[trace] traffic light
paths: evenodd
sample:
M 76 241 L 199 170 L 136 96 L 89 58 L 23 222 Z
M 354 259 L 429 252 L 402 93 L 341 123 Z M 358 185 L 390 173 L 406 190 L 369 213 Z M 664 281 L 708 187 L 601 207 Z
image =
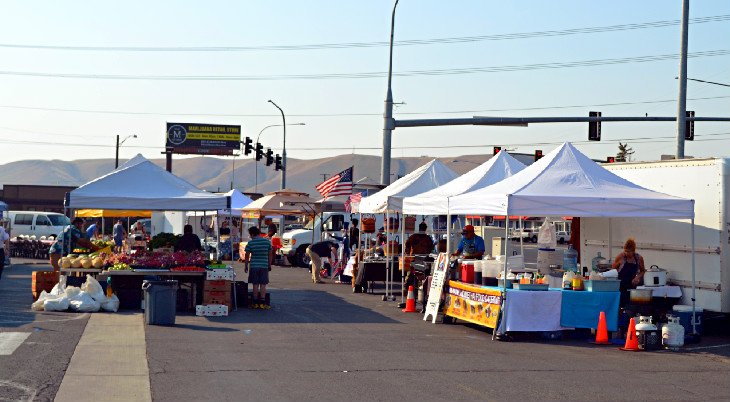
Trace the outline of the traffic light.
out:
M 685 124 L 685 140 L 689 141 L 693 141 L 694 139 L 694 120 L 687 120 Z M 689 117 L 694 118 L 695 116 L 695 112 L 693 111 L 686 111 L 686 117 Z
M 278 154 L 276 154 L 275 159 L 275 171 L 284 170 L 284 167 L 282 163 L 282 157 Z
M 595 122 L 589 122 L 589 130 L 588 141 L 601 141 L 601 124 L 600 120 Z M 601 112 L 589 112 L 589 117 L 601 117 Z
M 253 150 L 252 139 L 248 137 L 246 137 L 244 143 L 244 155 L 249 155 Z
M 260 161 L 263 158 L 264 154 L 263 149 L 263 145 L 257 142 L 256 145 L 255 149 L 256 153 L 255 157 L 256 161 Z
M 542 150 L 535 150 L 534 155 L 534 161 L 537 161 L 543 157 L 543 153 Z
M 496 146 L 494 147 L 493 148 L 493 155 L 497 155 L 501 150 L 501 147 L 497 146 Z
M 274 163 L 273 152 L 271 149 L 272 148 L 267 148 L 266 155 L 265 153 L 266 159 L 266 163 L 265 161 L 266 166 L 269 166 Z
M 613 156 L 608 156 L 606 162 L 609 163 L 615 163 L 615 157 Z

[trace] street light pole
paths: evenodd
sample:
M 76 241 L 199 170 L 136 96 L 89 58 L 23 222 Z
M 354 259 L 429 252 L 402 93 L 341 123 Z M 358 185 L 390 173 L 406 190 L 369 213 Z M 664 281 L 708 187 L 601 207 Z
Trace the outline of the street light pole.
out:
M 269 99 L 268 102 L 275 106 L 281 112 L 283 124 L 282 123 L 283 129 L 283 136 L 282 159 L 281 182 L 280 188 L 283 190 L 286 186 L 286 168 L 287 162 L 286 164 L 287 159 L 286 152 L 286 125 L 285 116 L 283 111 L 276 103 Z
M 685 155 L 686 109 L 687 73 L 688 34 L 689 0 L 682 0 L 682 7 L 681 34 L 679 76 L 678 75 L 679 85 L 679 91 L 677 113 L 677 136 L 676 159 L 683 159 Z
M 116 146 L 115 165 L 115 169 L 117 169 L 119 165 L 119 149 L 120 147 L 127 139 L 132 138 L 137 138 L 136 134 L 132 135 L 130 135 L 126 137 L 120 142 L 120 136 L 116 134 Z
M 384 117 L 383 140 L 383 146 L 381 162 L 381 185 L 386 185 L 390 184 L 391 143 L 391 139 L 392 131 L 395 127 L 395 123 L 393 119 L 393 101 L 391 85 L 392 77 L 393 44 L 394 34 L 394 23 L 396 8 L 400 0 L 396 0 L 392 12 L 391 29 L 389 55 L 389 62 L 387 88 Z
M 255 192 L 258 192 L 257 188 L 258 182 L 258 160 L 255 160 Z M 276 127 L 283 126 L 280 124 L 277 124 L 273 125 L 269 125 L 263 128 L 258 134 L 256 138 L 256 143 L 258 143 L 260 138 L 261 133 L 265 130 L 271 127 Z M 302 126 L 306 125 L 305 123 L 302 122 L 298 123 L 292 123 L 287 125 L 293 126 L 295 125 Z

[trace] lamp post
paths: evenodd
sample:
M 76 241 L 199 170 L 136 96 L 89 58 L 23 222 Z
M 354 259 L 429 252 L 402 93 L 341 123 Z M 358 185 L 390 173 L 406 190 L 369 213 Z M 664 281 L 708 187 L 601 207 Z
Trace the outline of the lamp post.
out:
M 263 131 L 271 127 L 279 127 L 283 125 L 281 124 L 276 124 L 274 125 L 270 125 L 266 126 L 262 129 L 261 129 L 256 138 L 255 144 L 256 143 L 260 142 L 259 141 L 260 136 Z M 258 192 L 257 188 L 258 182 L 258 160 L 255 160 L 256 165 L 255 166 L 255 192 Z M 299 123 L 292 123 L 287 125 L 292 126 L 296 125 L 301 126 L 306 125 L 305 123 L 301 122 Z M 284 163 L 284 159 L 282 156 L 282 163 Z
M 117 169 L 119 165 L 119 149 L 120 147 L 127 139 L 132 138 L 137 138 L 136 134 L 132 135 L 129 135 L 122 140 L 120 141 L 120 136 L 116 134 L 116 148 L 115 165 L 115 169 Z
M 389 59 L 387 90 L 385 104 L 383 138 L 383 146 L 381 164 L 381 185 L 386 185 L 390 184 L 391 141 L 391 137 L 392 131 L 395 127 L 395 123 L 393 117 L 393 100 L 391 87 L 392 75 L 393 46 L 394 30 L 394 22 L 396 9 L 399 0 L 396 0 L 392 12 Z
M 282 118 L 283 136 L 282 159 L 281 182 L 280 188 L 283 190 L 286 186 L 286 167 L 287 163 L 286 150 L 286 125 L 285 116 L 283 111 L 276 103 L 269 99 L 268 102 L 275 106 L 281 112 Z

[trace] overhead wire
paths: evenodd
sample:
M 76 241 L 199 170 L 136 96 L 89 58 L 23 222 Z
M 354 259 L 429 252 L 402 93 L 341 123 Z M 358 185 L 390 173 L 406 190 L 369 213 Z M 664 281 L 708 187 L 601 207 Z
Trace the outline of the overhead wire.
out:
M 389 42 L 385 41 L 366 42 L 325 43 L 315 44 L 285 45 L 235 46 L 154 46 L 149 47 L 137 46 L 86 46 L 44 45 L 0 43 L 0 48 L 20 49 L 80 51 L 149 52 L 234 52 L 265 51 L 292 51 L 384 47 L 389 46 Z M 442 44 L 466 43 L 484 41 L 497 41 L 573 35 L 669 27 L 679 25 L 681 20 L 665 20 L 650 22 L 576 28 L 561 30 L 549 30 L 541 31 L 440 38 L 401 40 L 394 42 L 394 46 L 408 46 Z M 717 15 L 689 19 L 689 24 L 697 24 L 726 21 L 730 20 L 730 15 Z

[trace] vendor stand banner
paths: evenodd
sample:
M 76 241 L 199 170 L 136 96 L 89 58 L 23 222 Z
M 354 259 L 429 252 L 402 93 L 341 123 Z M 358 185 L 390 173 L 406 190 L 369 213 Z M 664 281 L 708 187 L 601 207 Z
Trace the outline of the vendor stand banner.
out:
M 235 151 L 240 150 L 241 130 L 241 125 L 222 125 L 190 123 L 169 123 L 168 121 L 166 131 L 166 149 L 172 149 L 173 153 L 181 154 L 226 155 L 233 155 Z
M 449 259 L 447 253 L 440 253 L 436 261 L 431 280 L 431 285 L 429 290 L 427 303 L 425 308 L 424 321 L 427 321 L 430 315 L 432 318 L 432 323 L 436 322 L 441 297 L 448 270 L 448 263 Z
M 502 299 L 501 290 L 489 289 L 456 281 L 449 281 L 449 290 L 445 302 L 444 313 L 448 316 L 491 328 L 496 328 Z

